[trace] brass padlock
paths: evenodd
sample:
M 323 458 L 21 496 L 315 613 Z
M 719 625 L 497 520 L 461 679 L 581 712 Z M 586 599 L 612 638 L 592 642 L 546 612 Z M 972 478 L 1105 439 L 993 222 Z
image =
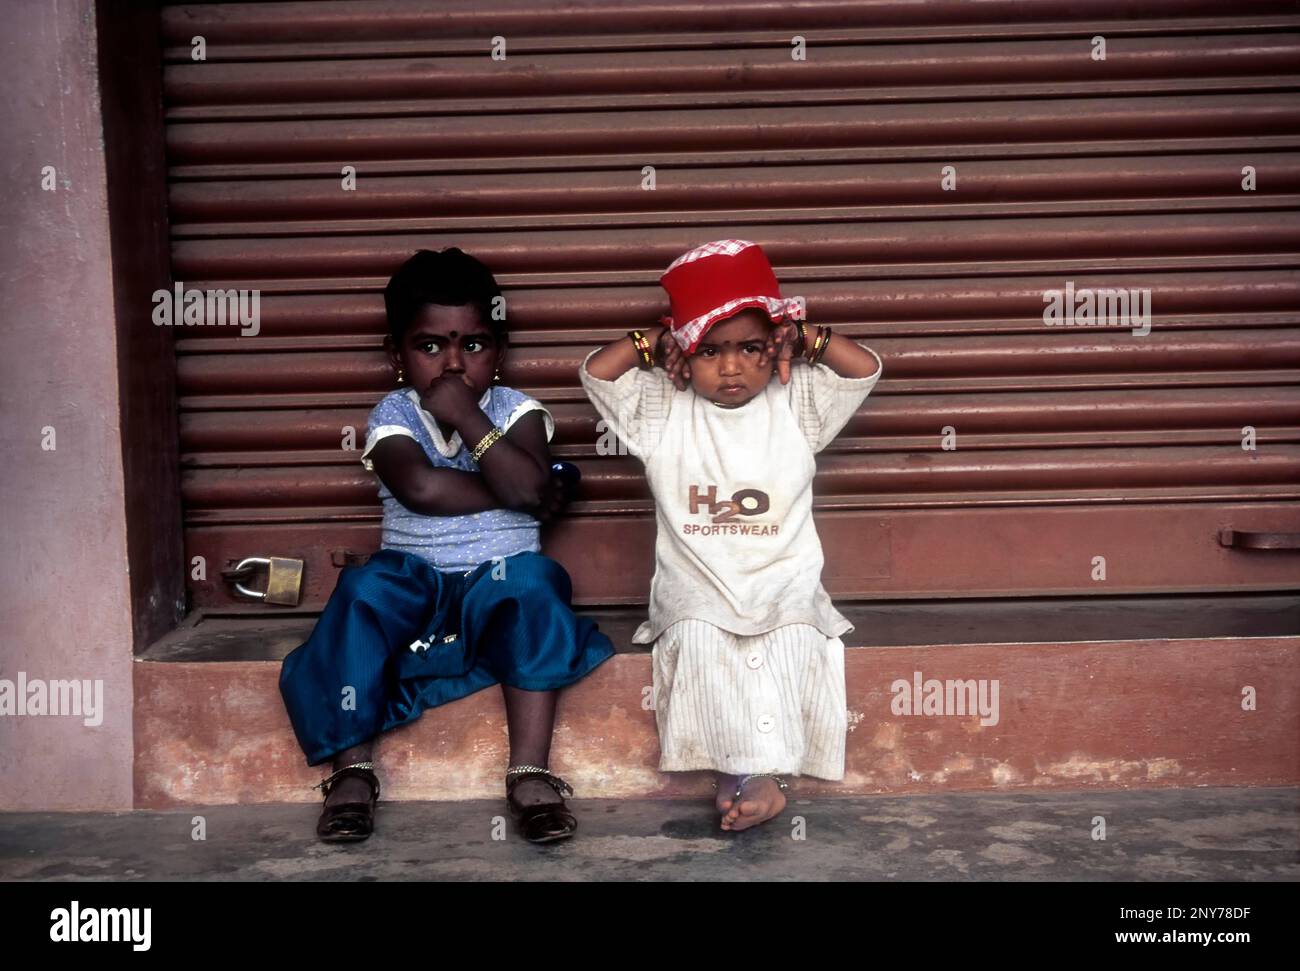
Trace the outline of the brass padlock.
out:
M 241 561 L 231 570 L 226 572 L 238 593 L 273 604 L 295 606 L 299 603 L 301 582 L 304 565 L 304 560 L 281 557 L 248 557 Z M 249 589 L 233 578 L 251 573 L 253 566 L 267 566 L 268 579 L 266 591 L 260 591 Z

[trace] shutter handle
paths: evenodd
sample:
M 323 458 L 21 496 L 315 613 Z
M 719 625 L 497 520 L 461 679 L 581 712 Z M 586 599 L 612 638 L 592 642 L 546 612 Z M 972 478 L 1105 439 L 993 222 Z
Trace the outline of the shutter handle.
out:
M 1295 551 L 1300 550 L 1300 532 L 1282 532 L 1246 531 L 1224 528 L 1219 531 L 1219 541 L 1222 546 L 1250 550 L 1284 550 Z
M 358 553 L 348 549 L 330 549 L 331 564 L 339 568 L 364 565 L 368 560 L 371 554 L 367 553 Z

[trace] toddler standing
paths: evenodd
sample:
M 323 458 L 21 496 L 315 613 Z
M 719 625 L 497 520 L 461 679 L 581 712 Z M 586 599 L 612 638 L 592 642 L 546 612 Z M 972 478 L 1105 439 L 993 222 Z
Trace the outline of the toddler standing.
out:
M 883 367 L 877 354 L 827 328 L 804 325 L 801 300 L 784 298 L 762 248 L 745 240 L 720 240 L 692 249 L 673 262 L 661 278 L 672 308 L 662 326 L 634 332 L 586 356 L 579 378 L 597 410 L 644 466 L 656 504 L 656 566 L 650 592 L 649 619 L 638 628 L 632 642 L 652 645 L 655 708 L 663 771 L 714 770 L 722 829 L 742 830 L 773 817 L 785 807 L 786 774 L 842 779 L 847 716 L 842 635 L 854 626 L 835 609 L 820 582 L 823 554 L 812 516 L 814 458 L 847 423 L 878 381 Z

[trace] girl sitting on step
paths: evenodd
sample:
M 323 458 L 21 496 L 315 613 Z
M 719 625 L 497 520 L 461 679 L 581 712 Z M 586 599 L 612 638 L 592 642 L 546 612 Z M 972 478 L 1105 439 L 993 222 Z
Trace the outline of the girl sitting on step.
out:
M 812 517 L 813 454 L 825 448 L 855 413 L 881 376 L 882 364 L 874 352 L 826 328 L 804 325 L 801 299 L 784 300 L 767 259 L 757 244 L 725 239 L 690 250 L 673 262 L 661 278 L 672 304 L 667 326 L 637 331 L 586 356 L 579 376 L 592 402 L 630 452 L 642 460 L 656 504 L 657 533 L 648 618 L 632 641 L 652 645 L 653 692 L 663 771 L 713 770 L 722 829 L 743 830 L 773 817 L 785 806 L 786 774 L 842 779 L 847 722 L 842 635 L 854 626 L 834 608 L 820 581 L 824 557 Z
M 418 252 L 397 271 L 384 290 L 389 333 L 383 342 L 399 385 L 371 410 L 362 464 L 378 476 L 383 512 L 381 549 L 363 565 L 345 567 L 309 639 L 283 660 L 280 691 L 309 766 L 332 759 L 334 772 L 321 785 L 326 799 L 316 832 L 325 841 L 361 840 L 370 835 L 380 787 L 371 756 L 374 736 L 419 718 L 422 712 L 500 682 L 504 696 L 510 749 L 506 780 L 507 803 L 528 841 L 546 842 L 571 836 L 577 824 L 562 798 L 572 788 L 548 770 L 548 762 L 558 689 L 576 682 L 613 654 L 612 644 L 590 619 L 576 617 L 571 609 L 571 580 L 561 564 L 540 553 L 539 529 L 569 498 L 564 477 L 553 474 L 548 443 L 555 429 L 551 414 L 528 395 L 498 383 L 509 335 L 498 311 L 502 293 L 485 265 L 456 249 Z

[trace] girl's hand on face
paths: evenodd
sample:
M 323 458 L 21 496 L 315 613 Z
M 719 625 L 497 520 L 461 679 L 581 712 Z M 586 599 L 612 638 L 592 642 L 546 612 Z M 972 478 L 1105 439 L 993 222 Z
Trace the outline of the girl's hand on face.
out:
M 656 357 L 661 362 L 671 381 L 679 391 L 685 390 L 689 383 L 688 366 L 684 355 L 678 342 L 671 336 L 671 332 L 666 328 L 660 333 Z
M 422 407 L 436 419 L 453 426 L 459 423 L 473 409 L 477 409 L 477 399 L 473 391 L 460 374 L 445 372 L 430 382 L 429 386 L 421 395 Z
M 775 359 L 781 384 L 786 384 L 790 381 L 791 364 L 798 339 L 798 330 L 794 323 L 788 322 L 772 328 L 760 360 L 760 367 L 765 367 Z

